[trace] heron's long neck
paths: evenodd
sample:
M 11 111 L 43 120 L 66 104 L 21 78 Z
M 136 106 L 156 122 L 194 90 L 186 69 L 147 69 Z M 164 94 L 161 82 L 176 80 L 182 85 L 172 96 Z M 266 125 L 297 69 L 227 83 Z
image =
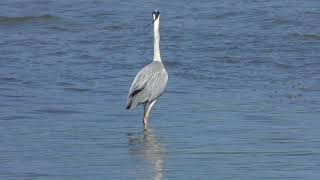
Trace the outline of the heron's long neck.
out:
M 160 50 L 160 46 L 159 44 L 160 40 L 159 25 L 160 17 L 158 17 L 158 18 L 154 23 L 154 56 L 153 61 L 161 61 Z

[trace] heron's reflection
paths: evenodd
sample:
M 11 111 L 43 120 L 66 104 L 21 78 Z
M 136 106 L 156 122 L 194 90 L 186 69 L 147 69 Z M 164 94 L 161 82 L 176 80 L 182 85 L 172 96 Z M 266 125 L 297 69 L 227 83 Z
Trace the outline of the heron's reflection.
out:
M 140 158 L 150 163 L 153 167 L 154 175 L 153 179 L 157 180 L 161 179 L 163 174 L 164 154 L 164 149 L 161 144 L 157 139 L 155 135 L 150 131 L 152 130 L 144 130 L 143 133 L 129 133 L 128 135 L 128 139 L 130 147 L 130 152 Z

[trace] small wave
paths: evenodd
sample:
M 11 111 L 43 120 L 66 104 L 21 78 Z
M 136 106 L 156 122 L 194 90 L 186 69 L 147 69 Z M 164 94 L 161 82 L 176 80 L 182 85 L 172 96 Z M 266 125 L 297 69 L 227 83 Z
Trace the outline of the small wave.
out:
M 58 82 L 57 85 L 62 86 L 74 86 L 75 84 L 67 82 Z
M 217 14 L 213 16 L 209 16 L 209 18 L 215 19 L 218 20 L 227 18 L 232 17 L 234 17 L 240 14 L 240 13 L 233 11 L 235 12 L 228 12 L 220 14 Z
M 273 25 L 283 25 L 290 24 L 290 21 L 285 19 L 278 18 L 276 19 L 272 19 L 271 22 Z
M 310 34 L 305 34 L 301 36 L 306 40 L 320 40 L 320 35 Z
M 301 38 L 305 40 L 315 41 L 319 41 L 320 39 L 320 34 L 306 34 L 294 33 L 290 35 L 293 37 Z
M 277 62 L 276 62 L 274 63 L 275 67 L 282 69 L 289 69 L 295 67 L 288 64 Z
M 216 61 L 214 61 L 212 62 L 218 63 L 233 64 L 241 63 L 241 59 L 237 57 L 227 56 L 218 56 L 220 57 L 215 57 Z
M 72 110 L 60 109 L 52 108 L 48 108 L 46 109 L 42 109 L 36 110 L 36 112 L 48 114 L 73 114 L 84 113 L 81 111 Z
M 27 116 L 13 115 L 12 116 L 8 116 L 3 118 L 5 120 L 14 120 L 27 119 L 31 119 L 31 118 Z
M 86 92 L 91 90 L 87 88 L 73 87 L 65 87 L 64 90 L 78 92 Z
M 103 28 L 104 30 L 113 31 L 118 31 L 123 29 L 123 27 L 114 25 L 109 25 L 111 26 L 107 26 Z
M 304 14 L 313 15 L 320 15 L 320 12 L 314 11 L 307 11 L 303 13 L 306 13 Z
M 22 95 L 16 95 L 6 94 L 4 95 L 3 96 L 3 97 L 14 98 L 21 98 L 26 97 L 28 96 Z
M 31 22 L 37 21 L 46 22 L 51 22 L 59 20 L 59 18 L 55 16 L 49 15 L 43 15 L 39 16 L 32 16 L 14 17 L 1 17 L 0 15 L 0 25 L 17 25 L 26 23 Z
M 21 80 L 14 77 L 1 77 L 0 75 L 0 82 L 21 82 Z
M 183 91 L 182 89 L 181 91 L 177 90 L 167 90 L 168 93 L 173 94 L 189 94 L 192 92 Z
M 86 88 L 78 87 L 80 86 L 72 83 L 66 82 L 60 82 L 56 84 L 59 86 L 63 86 L 61 87 L 66 91 L 81 92 L 87 92 L 92 90 L 88 88 Z
M 167 61 L 163 62 L 164 65 L 168 67 L 175 67 L 173 68 L 181 66 L 182 63 L 175 61 Z
M 250 64 L 258 65 L 267 63 L 268 62 L 261 60 L 263 59 L 258 58 L 257 59 L 253 59 L 248 62 Z

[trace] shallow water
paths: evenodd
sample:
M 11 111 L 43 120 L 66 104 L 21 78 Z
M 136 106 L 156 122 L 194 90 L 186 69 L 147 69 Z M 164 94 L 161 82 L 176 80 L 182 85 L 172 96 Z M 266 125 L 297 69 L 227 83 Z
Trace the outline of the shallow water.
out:
M 320 2 L 316 0 L 304 1 L 223 1 L 187 1 L 182 2 L 162 1 L 121 2 L 109 0 L 79 1 L 39 1 L 33 0 L 19 1 L 5 0 L 0 3 L 0 179 L 202 179 L 319 179 L 320 173 L 320 73 Z M 166 91 L 155 106 L 150 118 L 150 127 L 148 131 L 142 131 L 142 107 L 133 112 L 125 111 L 126 96 L 134 76 L 143 65 L 152 61 L 152 27 L 142 28 L 151 21 L 151 12 L 156 8 L 161 11 L 161 54 L 169 75 L 169 80 Z

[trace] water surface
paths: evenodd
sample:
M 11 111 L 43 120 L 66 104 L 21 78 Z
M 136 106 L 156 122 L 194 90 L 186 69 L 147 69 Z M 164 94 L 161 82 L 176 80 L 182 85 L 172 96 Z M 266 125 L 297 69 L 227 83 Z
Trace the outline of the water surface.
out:
M 0 179 L 66 179 L 70 180 L 101 179 L 319 179 L 320 173 L 320 61 L 320 2 L 316 0 L 303 1 L 242 1 L 238 0 L 224 1 L 142 1 L 138 2 L 105 0 L 85 1 L 2 0 L 0 6 Z M 169 75 L 169 80 L 166 91 L 155 106 L 150 118 L 150 130 L 144 131 L 142 127 L 142 107 L 133 112 L 125 111 L 126 96 L 134 76 L 141 67 L 152 60 L 152 27 L 142 28 L 151 21 L 151 13 L 155 8 L 161 11 L 161 54 Z

